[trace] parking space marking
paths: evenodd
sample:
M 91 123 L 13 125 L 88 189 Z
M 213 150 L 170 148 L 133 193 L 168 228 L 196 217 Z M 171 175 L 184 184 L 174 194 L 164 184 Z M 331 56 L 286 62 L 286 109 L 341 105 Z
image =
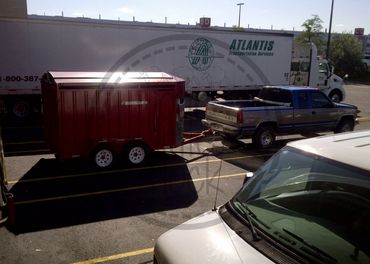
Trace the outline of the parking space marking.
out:
M 147 248 L 145 249 L 139 250 L 123 253 L 118 254 L 109 256 L 92 259 L 90 259 L 85 261 L 75 262 L 71 264 L 89 264 L 100 263 L 110 261 L 112 261 L 125 258 L 135 256 L 146 254 L 153 253 L 154 249 L 155 248 Z
M 28 179 L 24 179 L 8 181 L 8 185 L 13 185 L 19 183 L 25 183 L 43 181 L 56 180 L 79 177 L 94 176 L 108 174 L 120 173 L 124 172 L 137 171 L 172 167 L 183 166 L 185 163 L 172 163 L 174 164 L 159 165 L 151 166 L 136 168 L 123 169 L 115 170 L 111 170 L 95 172 L 78 174 L 65 175 L 61 176 L 50 177 L 40 178 Z M 245 156 L 241 156 L 233 157 L 222 159 L 224 161 L 229 161 L 255 157 L 264 157 L 271 156 L 272 153 L 268 154 L 262 154 Z M 209 160 L 197 161 L 190 162 L 185 164 L 194 165 L 207 163 L 220 162 L 221 159 L 213 159 Z
M 370 121 L 370 117 L 361 117 L 356 119 L 358 120 L 356 121 L 363 122 L 369 122 Z
M 14 202 L 15 205 L 19 205 L 44 202 L 76 198 L 83 197 L 99 195 L 107 194 L 112 193 L 123 192 L 135 190 L 139 190 L 160 187 L 174 185 L 187 183 L 191 182 L 195 183 L 200 182 L 211 180 L 219 178 L 220 179 L 226 179 L 236 177 L 244 176 L 246 173 L 238 173 L 234 174 L 222 175 L 218 176 L 204 177 L 195 179 L 181 180 L 161 183 L 145 185 L 129 187 L 114 189 L 100 191 L 85 193 L 74 194 L 70 195 L 60 196 L 45 198 L 29 200 L 19 201 Z

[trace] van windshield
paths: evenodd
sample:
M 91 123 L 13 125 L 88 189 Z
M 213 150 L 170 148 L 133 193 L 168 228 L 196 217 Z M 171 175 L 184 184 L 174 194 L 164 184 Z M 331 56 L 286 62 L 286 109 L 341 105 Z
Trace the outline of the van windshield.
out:
M 316 156 L 287 147 L 273 157 L 257 171 L 254 177 L 244 185 L 242 189 L 232 200 L 232 204 L 242 217 L 248 211 L 258 229 L 297 253 L 311 262 L 334 263 L 370 263 L 370 172 Z

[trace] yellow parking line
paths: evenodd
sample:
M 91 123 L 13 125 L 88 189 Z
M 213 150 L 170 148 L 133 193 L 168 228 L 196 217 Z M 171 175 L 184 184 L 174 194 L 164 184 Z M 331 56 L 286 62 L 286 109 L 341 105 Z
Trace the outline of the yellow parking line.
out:
M 217 176 L 205 177 L 194 179 L 182 180 L 153 184 L 145 185 L 129 187 L 114 189 L 100 191 L 85 193 L 76 194 L 70 195 L 60 196 L 45 198 L 29 200 L 21 201 L 14 202 L 15 205 L 19 205 L 44 202 L 59 200 L 75 198 L 90 196 L 100 195 L 112 193 L 123 192 L 127 191 L 138 190 L 167 186 L 187 183 L 192 182 L 194 183 L 204 181 L 216 179 L 219 177 L 221 179 L 226 179 L 228 178 L 244 176 L 246 173 L 238 173 L 234 174 L 225 175 Z
M 182 166 L 186 163 L 173 163 L 174 164 L 159 165 L 143 167 L 135 168 L 124 169 L 114 170 L 102 171 L 87 173 L 79 174 L 75 174 L 59 176 L 41 178 L 27 179 L 22 179 L 18 180 L 8 181 L 8 184 L 13 185 L 19 183 L 24 183 L 42 181 L 55 180 L 71 178 L 80 177 L 109 174 L 128 172 L 135 171 L 147 170 L 151 169 L 166 168 L 173 167 Z M 270 156 L 273 154 L 261 154 L 257 155 L 242 156 L 227 158 L 223 159 L 223 161 L 229 161 L 255 157 L 263 157 Z M 202 164 L 207 163 L 219 162 L 221 159 L 212 159 L 210 160 L 196 161 L 187 163 L 187 164 L 192 165 Z
M 134 256 L 146 254 L 153 253 L 154 249 L 155 248 L 148 248 L 140 250 L 139 250 L 123 253 L 118 254 L 104 257 L 97 258 L 79 262 L 75 262 L 71 264 L 90 264 L 99 263 L 116 260 Z
M 361 117 L 356 119 L 358 120 L 356 121 L 363 122 L 369 122 L 370 121 L 370 117 Z

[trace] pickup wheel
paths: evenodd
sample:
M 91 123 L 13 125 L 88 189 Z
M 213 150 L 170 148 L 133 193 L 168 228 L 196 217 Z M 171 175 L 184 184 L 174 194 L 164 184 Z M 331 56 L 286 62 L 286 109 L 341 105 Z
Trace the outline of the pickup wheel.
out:
M 259 128 L 258 128 L 252 138 L 252 143 L 258 148 L 263 149 L 271 147 L 275 141 L 276 138 L 275 133 L 273 128 L 269 126 L 263 126 Z
M 352 120 L 348 118 L 341 120 L 337 127 L 335 128 L 334 133 L 338 133 L 349 132 L 354 130 L 354 124 L 353 120 Z

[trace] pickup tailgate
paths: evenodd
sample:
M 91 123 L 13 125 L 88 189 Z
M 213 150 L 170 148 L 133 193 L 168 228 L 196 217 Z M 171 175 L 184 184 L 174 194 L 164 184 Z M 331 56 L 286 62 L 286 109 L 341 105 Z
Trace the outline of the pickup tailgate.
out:
M 239 108 L 225 105 L 225 104 L 215 102 L 211 102 L 207 104 L 206 113 L 206 119 L 211 121 L 216 121 L 221 123 L 230 125 L 235 126 L 237 126 Z
M 209 102 L 206 109 L 206 113 L 204 123 L 215 131 L 232 135 L 238 135 L 240 132 L 240 121 L 241 123 L 243 113 L 239 108 L 234 106 L 229 102 Z

